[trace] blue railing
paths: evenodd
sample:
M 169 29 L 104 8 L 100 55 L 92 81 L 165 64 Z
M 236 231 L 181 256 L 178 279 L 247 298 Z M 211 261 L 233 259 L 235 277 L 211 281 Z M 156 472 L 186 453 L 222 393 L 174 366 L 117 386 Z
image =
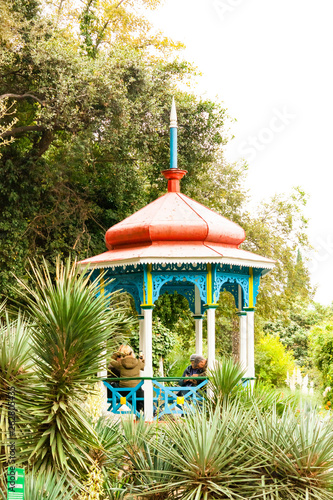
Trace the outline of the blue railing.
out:
M 179 377 L 175 378 L 157 377 L 145 377 L 141 378 L 127 378 L 122 380 L 139 380 L 139 382 L 135 387 L 129 388 L 112 386 L 112 382 L 118 382 L 122 379 L 108 379 L 103 381 L 108 390 L 108 410 L 114 414 L 132 414 L 140 417 L 140 409 L 143 409 L 143 397 L 141 389 L 145 380 L 151 380 L 153 385 L 153 394 L 154 418 L 159 419 L 166 415 L 180 415 L 187 411 L 193 411 L 198 404 L 203 401 L 203 391 L 205 386 L 208 382 L 208 378 L 198 377 Z M 198 384 L 194 386 L 182 386 L 178 385 L 180 380 L 195 380 Z M 171 383 L 176 382 L 176 386 L 165 385 L 165 383 Z M 125 404 L 126 410 L 122 408 Z

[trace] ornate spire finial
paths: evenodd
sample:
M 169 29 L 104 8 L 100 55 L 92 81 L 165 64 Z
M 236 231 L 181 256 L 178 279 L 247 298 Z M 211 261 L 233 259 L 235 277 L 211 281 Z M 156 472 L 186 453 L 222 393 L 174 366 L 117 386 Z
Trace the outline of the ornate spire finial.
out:
M 176 193 L 180 192 L 180 181 L 187 171 L 178 169 L 177 164 L 177 118 L 176 107 L 174 98 L 173 97 L 170 118 L 170 169 L 162 171 L 163 176 L 168 180 L 168 192 Z
M 177 128 L 177 115 L 175 101 L 175 100 L 173 96 L 172 103 L 172 104 L 170 116 L 170 128 Z

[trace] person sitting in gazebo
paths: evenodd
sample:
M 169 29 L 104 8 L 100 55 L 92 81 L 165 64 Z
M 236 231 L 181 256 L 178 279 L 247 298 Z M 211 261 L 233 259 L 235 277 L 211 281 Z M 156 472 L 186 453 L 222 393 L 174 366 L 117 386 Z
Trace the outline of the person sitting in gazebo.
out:
M 190 358 L 191 365 L 186 368 L 182 376 L 185 377 L 196 377 L 201 376 L 199 377 L 205 376 L 207 361 L 202 355 L 193 354 Z M 181 386 L 193 386 L 197 385 L 198 381 L 191 379 L 193 380 L 182 380 Z
M 139 384 L 139 380 L 133 380 L 133 378 L 140 378 L 140 370 L 144 370 L 145 362 L 143 354 L 137 359 L 131 347 L 129 346 L 123 346 L 116 359 L 111 359 L 110 366 L 109 364 L 111 370 L 117 370 L 120 375 L 119 388 L 132 388 Z M 144 394 L 142 388 L 139 388 L 136 393 L 137 398 L 143 398 Z M 143 400 L 137 401 L 137 411 L 143 410 Z M 126 396 L 131 390 L 126 391 L 122 391 L 120 395 Z M 129 381 L 125 379 L 129 377 Z

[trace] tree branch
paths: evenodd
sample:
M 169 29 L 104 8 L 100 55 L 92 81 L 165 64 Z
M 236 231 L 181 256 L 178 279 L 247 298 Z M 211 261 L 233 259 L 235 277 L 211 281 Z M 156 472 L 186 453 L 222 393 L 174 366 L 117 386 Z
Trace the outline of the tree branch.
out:
M 19 135 L 21 133 L 33 131 L 44 131 L 45 129 L 45 127 L 37 125 L 32 125 L 30 126 L 23 126 L 15 128 L 11 130 L 6 131 L 1 134 L 0 133 L 0 137 L 4 137 L 13 136 Z
M 47 129 L 43 131 L 42 137 L 36 146 L 38 151 L 38 157 L 41 157 L 47 150 L 50 146 L 53 141 L 54 137 L 54 133 L 51 130 Z
M 35 100 L 41 104 L 43 107 L 46 104 L 37 97 L 29 93 L 21 94 L 15 94 L 7 93 L 9 94 L 4 94 L 0 95 L 0 99 L 13 98 L 18 100 L 27 98 L 31 98 Z

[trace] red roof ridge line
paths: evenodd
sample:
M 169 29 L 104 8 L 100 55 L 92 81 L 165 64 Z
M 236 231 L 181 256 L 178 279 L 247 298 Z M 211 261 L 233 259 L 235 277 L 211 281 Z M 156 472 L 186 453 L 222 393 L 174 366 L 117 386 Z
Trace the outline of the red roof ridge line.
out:
M 216 249 L 213 248 L 204 241 L 203 244 L 205 246 L 211 250 L 215 252 L 219 255 L 223 257 L 224 255 L 216 250 Z
M 205 238 L 203 241 L 203 243 L 204 243 L 208 236 L 209 232 L 209 226 L 208 224 L 203 217 L 198 214 L 187 202 L 181 195 L 185 196 L 187 196 L 182 193 L 176 193 L 185 204 L 205 223 L 207 231 Z M 194 201 L 193 199 L 192 201 Z
M 156 211 L 153 216 L 153 217 L 148 225 L 148 230 L 149 238 L 152 245 L 153 241 L 151 235 L 151 225 L 157 215 L 158 212 Z M 166 194 L 168 194 L 169 193 L 165 193 L 165 194 L 158 198 L 152 202 L 150 203 L 153 203 L 164 198 L 163 202 L 161 206 L 162 208 L 165 203 L 166 199 Z M 147 204 L 146 206 L 148 206 Z

